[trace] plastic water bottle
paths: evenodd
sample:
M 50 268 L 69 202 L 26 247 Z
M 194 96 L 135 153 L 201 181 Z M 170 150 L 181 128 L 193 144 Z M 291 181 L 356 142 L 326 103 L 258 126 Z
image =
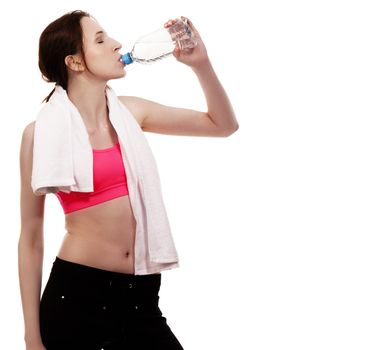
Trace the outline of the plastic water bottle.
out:
M 187 19 L 178 19 L 173 25 L 167 28 L 161 28 L 155 31 L 141 37 L 136 41 L 131 51 L 123 55 L 120 60 L 126 65 L 136 62 L 144 64 L 150 64 L 158 61 L 172 54 L 175 47 L 177 44 L 181 50 L 193 48 L 198 44 L 192 30 L 188 24 Z

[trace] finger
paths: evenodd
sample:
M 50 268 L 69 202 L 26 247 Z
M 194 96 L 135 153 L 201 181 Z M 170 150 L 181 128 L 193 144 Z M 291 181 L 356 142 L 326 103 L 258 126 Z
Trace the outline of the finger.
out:
M 188 25 L 191 27 L 192 31 L 198 34 L 199 34 L 197 30 L 191 21 L 191 20 L 184 16 L 181 16 L 182 19 L 187 21 Z
M 164 24 L 164 28 L 165 26 L 166 28 L 171 26 L 177 21 L 174 19 L 170 19 Z
M 173 53 L 176 58 L 178 58 L 180 56 L 181 52 L 181 50 L 179 46 L 177 45 L 174 50 Z

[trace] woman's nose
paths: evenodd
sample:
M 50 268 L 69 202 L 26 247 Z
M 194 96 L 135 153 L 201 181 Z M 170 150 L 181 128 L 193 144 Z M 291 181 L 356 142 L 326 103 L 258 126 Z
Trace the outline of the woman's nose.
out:
M 114 51 L 117 51 L 121 49 L 122 47 L 121 43 L 117 42 L 116 43 L 114 47 Z

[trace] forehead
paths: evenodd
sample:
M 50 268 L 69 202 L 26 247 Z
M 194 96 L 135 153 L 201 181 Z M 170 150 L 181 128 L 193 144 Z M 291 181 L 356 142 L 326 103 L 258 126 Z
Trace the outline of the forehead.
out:
M 83 37 L 85 41 L 92 40 L 97 32 L 101 31 L 105 31 L 104 30 L 96 20 L 92 18 L 88 17 L 83 17 L 81 20 L 81 24 L 83 32 Z

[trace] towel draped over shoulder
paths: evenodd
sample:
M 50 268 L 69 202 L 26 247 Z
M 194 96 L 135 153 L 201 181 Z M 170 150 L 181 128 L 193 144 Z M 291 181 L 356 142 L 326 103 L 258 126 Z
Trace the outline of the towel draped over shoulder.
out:
M 178 266 L 178 258 L 161 192 L 161 185 L 156 162 L 144 133 L 134 117 L 119 99 L 111 87 L 106 87 L 106 95 L 109 112 L 109 119 L 117 134 L 121 149 L 129 190 L 129 196 L 136 221 L 135 260 L 135 274 L 148 274 L 158 272 Z M 78 110 L 68 97 L 67 93 L 61 86 L 56 85 L 54 93 L 38 114 L 35 122 L 31 187 L 34 193 L 40 195 L 62 191 L 67 193 L 71 191 L 84 192 L 93 192 L 93 155 L 92 148 L 84 122 Z

